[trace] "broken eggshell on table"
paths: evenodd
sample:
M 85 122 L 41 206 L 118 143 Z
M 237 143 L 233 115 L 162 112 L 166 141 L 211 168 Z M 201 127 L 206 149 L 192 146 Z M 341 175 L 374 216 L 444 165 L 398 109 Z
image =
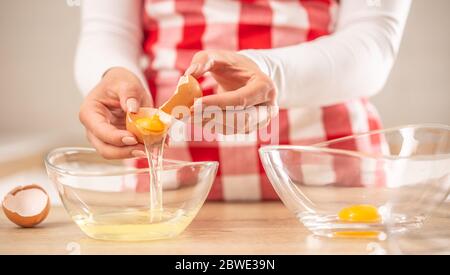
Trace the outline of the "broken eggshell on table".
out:
M 17 187 L 10 191 L 5 197 L 2 202 L 2 207 L 5 214 L 8 219 L 17 225 L 26 228 L 30 228 L 36 226 L 46 219 L 50 210 L 50 200 L 46 191 L 38 185 L 34 184 L 30 185 Z

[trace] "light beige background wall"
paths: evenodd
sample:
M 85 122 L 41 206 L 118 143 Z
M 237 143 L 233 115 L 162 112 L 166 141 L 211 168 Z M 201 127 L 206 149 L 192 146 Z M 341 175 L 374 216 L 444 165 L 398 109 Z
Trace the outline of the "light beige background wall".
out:
M 68 137 L 77 136 L 76 140 L 80 140 L 81 127 L 78 122 L 77 113 L 81 98 L 75 86 L 72 69 L 73 57 L 77 41 L 79 8 L 69 8 L 65 0 L 0 0 L 0 152 L 3 145 L 13 143 L 17 145 L 28 144 L 30 140 L 35 142 L 36 146 L 49 146 L 56 141 L 69 144 L 73 142 L 60 133 L 67 133 Z
M 404 124 L 429 122 L 450 124 L 450 4 L 449 0 L 414 0 L 399 56 L 385 89 L 373 99 L 381 113 L 386 126 L 394 126 Z
M 79 8 L 68 6 L 65 0 L 0 0 L 0 146 L 19 140 L 18 137 L 31 137 L 42 142 L 49 142 L 49 137 L 57 137 L 56 142 L 66 144 L 73 144 L 83 140 L 82 129 L 78 123 L 77 114 L 81 98 L 76 89 L 73 78 L 72 63 L 77 40 Z M 450 124 L 450 37 L 449 33 L 450 21 L 450 0 L 416 0 L 413 6 L 398 61 L 386 87 L 374 100 L 384 118 L 385 126 L 391 126 L 410 123 L 435 122 Z M 65 133 L 62 137 L 59 132 Z

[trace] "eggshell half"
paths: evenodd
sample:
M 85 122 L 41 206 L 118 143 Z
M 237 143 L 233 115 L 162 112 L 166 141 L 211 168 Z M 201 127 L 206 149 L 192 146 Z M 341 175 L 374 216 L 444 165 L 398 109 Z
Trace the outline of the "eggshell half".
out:
M 15 188 L 6 195 L 2 203 L 2 207 L 5 214 L 8 219 L 19 226 L 27 228 L 33 227 L 45 220 L 50 210 L 50 200 L 48 195 L 44 189 L 36 184 L 31 184 L 33 185 L 22 186 Z
M 179 81 L 177 88 L 173 96 L 166 102 L 162 105 L 160 109 L 166 113 L 172 115 L 172 111 L 178 106 L 184 106 L 189 108 L 193 105 L 196 98 L 202 97 L 202 90 L 200 85 L 196 79 L 190 75 L 186 76 L 182 76 Z M 178 119 L 182 119 L 183 117 L 180 113 L 175 116 Z
M 172 117 L 164 112 L 160 112 L 158 109 L 150 108 L 140 108 L 137 113 L 127 113 L 126 120 L 126 129 L 135 135 L 137 139 L 140 143 L 144 143 L 144 139 L 142 134 L 136 126 L 135 121 L 140 118 L 148 117 L 152 117 L 154 114 L 158 113 L 160 120 L 166 125 L 166 129 L 160 133 L 156 133 L 152 135 L 147 135 L 147 138 L 151 138 L 151 143 L 155 143 L 161 140 L 164 134 L 165 134 L 172 123 Z

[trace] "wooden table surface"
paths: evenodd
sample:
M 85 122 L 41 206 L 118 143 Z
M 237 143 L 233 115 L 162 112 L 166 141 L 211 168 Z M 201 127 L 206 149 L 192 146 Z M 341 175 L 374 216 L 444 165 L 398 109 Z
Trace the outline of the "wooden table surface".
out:
M 206 203 L 192 223 L 182 234 L 174 239 L 145 242 L 111 242 L 94 240 L 85 236 L 71 220 L 62 207 L 54 207 L 46 221 L 40 227 L 29 229 L 21 229 L 9 222 L 2 213 L 0 217 L 0 254 L 151 254 L 369 254 L 386 252 L 387 242 L 377 242 L 373 240 L 355 239 L 331 239 L 315 237 L 280 203 L 276 202 L 269 203 Z

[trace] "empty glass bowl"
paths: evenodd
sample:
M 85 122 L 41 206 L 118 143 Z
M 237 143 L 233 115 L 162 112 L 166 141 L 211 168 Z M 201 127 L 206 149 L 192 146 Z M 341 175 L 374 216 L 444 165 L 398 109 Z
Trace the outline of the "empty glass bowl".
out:
M 113 160 L 105 160 L 96 153 L 94 149 L 86 148 L 58 148 L 49 153 L 45 161 L 49 177 L 56 186 L 65 208 L 74 221 L 86 235 L 95 239 L 132 241 L 151 240 L 169 238 L 180 234 L 191 222 L 204 202 L 214 181 L 218 166 L 218 162 L 185 162 L 165 160 L 160 174 L 163 190 L 163 211 L 150 211 L 150 193 L 148 168 L 138 168 L 148 166 L 147 159 Z
M 419 228 L 428 214 L 448 197 L 450 186 L 450 127 L 441 125 L 413 125 L 355 135 L 311 146 L 268 146 L 260 149 L 260 155 L 266 172 L 273 186 L 284 203 L 308 229 L 317 235 L 331 237 L 374 237 L 381 238 L 389 233 L 405 232 L 408 228 Z

